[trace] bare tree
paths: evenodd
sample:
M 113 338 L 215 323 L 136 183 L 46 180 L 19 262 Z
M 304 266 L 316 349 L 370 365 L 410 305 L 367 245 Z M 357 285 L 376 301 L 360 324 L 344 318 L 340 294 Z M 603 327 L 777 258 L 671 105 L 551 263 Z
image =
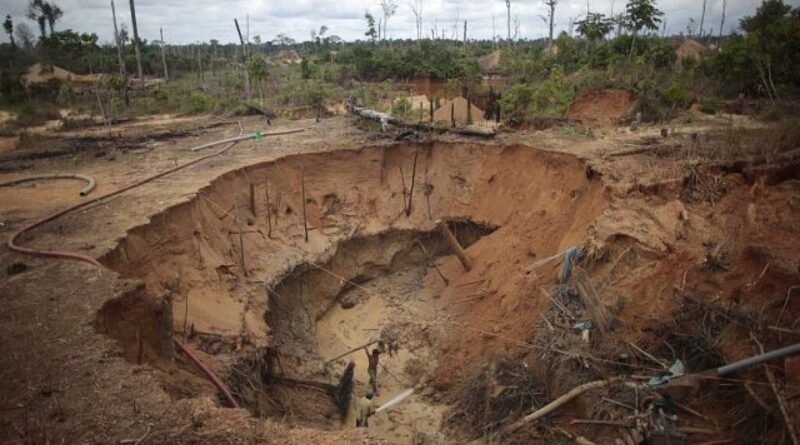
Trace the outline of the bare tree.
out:
M 549 7 L 549 17 L 548 15 L 549 23 L 549 30 L 548 51 L 552 54 L 553 48 L 554 22 L 555 8 L 558 3 L 558 0 L 544 0 L 544 4 Z
M 423 20 L 423 0 L 414 0 L 414 2 L 409 2 L 409 6 L 411 9 L 415 17 L 416 37 L 418 40 L 422 38 Z
M 507 38 L 510 42 L 511 38 L 511 2 L 510 0 L 506 0 L 507 16 Z
M 519 12 L 518 8 L 514 15 L 513 22 L 514 31 L 513 36 L 513 40 L 515 41 L 519 40 L 521 23 L 520 18 Z
M 719 35 L 721 39 L 722 36 L 726 17 L 726 12 L 727 0 L 723 0 L 722 12 L 721 17 L 721 23 L 719 31 Z
M 137 63 L 137 69 L 140 81 L 140 90 L 144 91 L 144 82 L 142 66 L 141 60 L 140 43 L 136 18 L 134 0 L 130 0 L 130 10 L 131 14 L 133 31 L 134 39 L 133 39 L 135 55 Z
M 16 44 L 14 38 L 14 28 L 13 21 L 10 15 L 7 15 L 3 25 L 4 30 L 8 34 L 12 47 L 16 48 Z
M 492 36 L 493 44 L 493 48 L 497 50 L 496 35 L 497 37 L 496 30 L 496 18 L 494 14 L 492 16 L 492 31 L 493 35 Z
M 63 11 L 57 5 L 45 2 L 44 4 L 45 17 L 49 25 L 50 35 L 52 36 L 54 32 L 54 28 L 55 22 L 63 16 Z
M 124 101 L 126 106 L 130 105 L 128 90 L 127 74 L 125 65 L 123 44 L 117 25 L 114 1 L 111 0 L 112 17 L 114 29 L 114 36 L 117 49 L 119 68 L 120 75 L 122 80 L 122 85 Z
M 165 44 L 163 32 L 163 28 L 160 28 L 160 43 L 162 59 L 162 63 L 164 70 L 165 83 L 169 80 L 167 62 L 166 64 L 165 48 Z M 214 50 L 216 53 L 216 45 L 213 45 Z
M 385 40 L 387 36 L 387 32 L 388 22 L 389 18 L 395 15 L 398 6 L 395 0 L 381 0 L 380 5 L 383 11 L 383 39 Z
M 37 23 L 39 27 L 41 36 L 42 38 L 46 37 L 46 28 L 47 18 L 45 13 L 44 8 L 45 3 L 40 0 L 32 0 L 28 7 L 26 16 Z
M 699 36 L 702 39 L 704 32 L 704 24 L 706 12 L 706 8 L 707 0 L 703 0 L 702 7 L 702 11 L 700 23 Z
M 19 45 L 26 50 L 30 51 L 34 45 L 34 39 L 35 37 L 29 26 L 23 22 L 15 25 L 15 31 L 16 39 Z

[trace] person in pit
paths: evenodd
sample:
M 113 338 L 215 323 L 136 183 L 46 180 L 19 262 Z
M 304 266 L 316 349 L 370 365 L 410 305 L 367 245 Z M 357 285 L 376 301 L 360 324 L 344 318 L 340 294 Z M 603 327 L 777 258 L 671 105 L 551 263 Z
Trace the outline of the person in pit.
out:
M 369 383 L 372 388 L 372 392 L 376 395 L 378 394 L 377 385 L 377 370 L 379 363 L 379 359 L 381 352 L 379 349 L 373 349 L 371 355 L 366 347 L 364 350 L 368 358 L 368 367 Z
M 356 416 L 357 414 L 356 423 L 356 427 L 368 427 L 368 419 L 373 413 L 374 415 L 373 404 L 374 394 L 371 392 L 367 392 L 363 397 L 359 398 L 356 402 Z

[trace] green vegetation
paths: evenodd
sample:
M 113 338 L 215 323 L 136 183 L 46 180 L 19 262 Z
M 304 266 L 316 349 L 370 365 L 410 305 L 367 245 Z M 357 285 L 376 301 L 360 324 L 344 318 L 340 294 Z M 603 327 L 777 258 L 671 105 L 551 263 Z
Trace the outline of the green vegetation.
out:
M 245 48 L 213 41 L 189 45 L 163 45 L 164 57 L 170 73 L 169 81 L 139 92 L 132 73 L 137 71 L 131 40 L 123 26 L 119 34 L 130 91 L 130 105 L 126 105 L 116 45 L 98 43 L 97 35 L 53 28 L 63 13 L 56 4 L 33 0 L 27 14 L 39 27 L 38 40 L 19 17 L 7 16 L 3 26 L 10 43 L 0 45 L 0 106 L 13 110 L 30 101 L 98 113 L 101 102 L 112 116 L 171 112 L 197 113 L 216 112 L 243 112 L 245 101 L 289 116 L 297 108 L 316 108 L 354 96 L 369 107 L 390 109 L 412 120 L 419 117 L 393 100 L 413 82 L 433 82 L 449 96 L 463 95 L 485 100 L 488 92 L 478 60 L 498 48 L 503 51 L 499 65 L 491 67 L 491 74 L 504 79 L 500 107 L 504 118 L 520 121 L 535 116 L 562 116 L 577 92 L 615 87 L 635 93 L 643 119 L 655 121 L 670 119 L 696 103 L 704 113 L 717 114 L 723 102 L 743 97 L 771 102 L 769 117 L 779 114 L 800 93 L 800 7 L 794 8 L 780 0 L 766 0 L 739 24 L 742 34 L 706 36 L 700 42 L 713 48 L 701 55 L 678 60 L 676 50 L 684 39 L 655 35 L 664 17 L 655 0 L 628 0 L 623 13 L 612 18 L 593 11 L 575 22 L 576 37 L 562 32 L 548 49 L 548 39 L 513 41 L 469 41 L 427 38 L 387 41 L 381 28 L 394 11 L 385 11 L 380 23 L 369 12 L 364 15 L 364 40 L 346 43 L 324 25 L 314 30 L 308 42 L 297 42 L 283 34 L 263 44 L 260 37 Z M 60 67 L 78 74 L 105 73 L 93 84 L 71 87 L 56 83 L 23 89 L 21 79 L 33 63 Z M 142 70 L 147 77 L 163 77 L 162 42 L 141 41 Z

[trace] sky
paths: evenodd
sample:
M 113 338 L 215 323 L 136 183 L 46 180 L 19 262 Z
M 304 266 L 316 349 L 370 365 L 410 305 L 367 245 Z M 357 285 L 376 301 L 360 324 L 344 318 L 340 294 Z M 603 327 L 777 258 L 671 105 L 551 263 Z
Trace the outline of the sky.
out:
M 308 40 L 311 30 L 326 24 L 328 32 L 349 41 L 363 39 L 366 26 L 364 15 L 368 10 L 378 19 L 382 17 L 379 0 L 342 0 L 336 1 L 300 0 L 135 0 L 140 37 L 147 40 L 159 40 L 159 28 L 164 28 L 166 43 L 182 44 L 204 42 L 215 39 L 222 43 L 239 42 L 233 20 L 238 17 L 243 33 L 247 32 L 248 15 L 250 37 L 259 36 L 264 41 L 274 39 L 277 34 L 283 33 L 299 41 Z M 456 22 L 460 39 L 464 20 L 468 20 L 468 39 L 491 39 L 494 27 L 495 35 L 506 36 L 507 29 L 505 0 L 423 0 L 423 28 L 429 37 L 434 26 L 440 35 L 443 29 L 451 37 Z M 110 0 L 51 0 L 65 12 L 56 25 L 57 30 L 72 29 L 81 32 L 96 32 L 102 42 L 113 42 Z M 542 0 L 511 0 L 512 36 L 514 32 L 513 18 L 519 17 L 519 38 L 533 39 L 547 36 L 548 28 L 543 18 L 548 12 Z M 667 32 L 671 34 L 685 33 L 689 19 L 693 17 L 699 23 L 702 10 L 702 0 L 658 0 L 658 7 L 665 13 Z M 416 36 L 415 20 L 408 0 L 396 0 L 398 7 L 396 14 L 388 20 L 387 35 L 392 38 L 412 38 Z M 555 12 L 556 34 L 568 28 L 570 22 L 586 16 L 587 0 L 561 0 Z M 737 29 L 740 18 L 754 13 L 761 0 L 728 0 L 725 33 Z M 3 0 L 0 4 L 0 15 L 10 14 L 15 23 L 26 22 L 33 32 L 38 33 L 38 25 L 24 17 L 29 0 Z M 705 31 L 719 30 L 723 0 L 707 0 Z M 588 5 L 592 12 L 618 13 L 624 9 L 626 0 L 588 0 Z M 130 28 L 131 17 L 128 0 L 116 0 L 117 20 Z M 800 5 L 800 0 L 783 0 L 796 7 Z M 7 41 L 7 35 L 3 33 L 0 41 Z

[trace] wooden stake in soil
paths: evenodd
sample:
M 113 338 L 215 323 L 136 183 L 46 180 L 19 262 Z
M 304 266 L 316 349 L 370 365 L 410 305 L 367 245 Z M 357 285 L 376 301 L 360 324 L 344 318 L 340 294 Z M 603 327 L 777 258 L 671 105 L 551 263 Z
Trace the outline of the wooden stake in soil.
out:
M 268 225 L 268 233 L 267 237 L 271 239 L 272 224 L 271 219 L 272 219 L 271 214 L 271 207 L 269 191 L 269 187 L 267 174 L 265 171 L 265 185 L 266 203 L 266 207 L 267 211 L 266 213 Z
M 306 198 L 305 189 L 304 174 L 304 170 L 301 169 L 301 189 L 302 207 L 303 221 L 305 242 L 308 242 L 309 238 L 308 237 L 308 230 L 306 212 Z
M 407 189 L 405 184 L 404 173 L 403 169 L 401 164 L 399 167 L 399 169 L 401 180 L 402 189 L 403 207 L 403 212 L 407 214 L 407 199 L 406 201 L 407 193 Z
M 251 212 L 255 218 L 257 215 L 256 201 L 255 192 L 255 187 L 254 183 L 251 182 L 249 185 L 250 189 L 250 196 Z
M 439 220 L 437 223 L 445 239 L 448 243 L 453 251 L 459 259 L 462 265 L 466 271 L 470 271 L 472 267 L 471 262 L 466 253 L 448 226 L 447 222 Z
M 412 175 L 410 189 L 408 196 L 408 202 L 405 210 L 407 218 L 410 216 L 412 209 L 412 204 L 415 181 L 418 152 L 415 151 L 413 164 L 412 171 Z
M 417 242 L 421 248 L 423 252 L 429 260 L 429 264 L 433 267 L 445 284 L 445 286 L 449 286 L 449 281 L 439 268 L 435 263 L 425 247 L 421 241 L 417 239 Z
M 240 257 L 241 265 L 243 273 L 246 278 L 248 274 L 247 268 L 245 262 L 245 256 L 243 238 L 243 232 L 241 222 L 240 214 L 238 210 L 238 205 L 234 205 L 238 230 L 240 249 Z
M 451 114 L 450 112 L 451 118 L 451 125 L 454 129 L 456 127 L 455 116 L 455 103 L 453 102 L 451 102 Z

